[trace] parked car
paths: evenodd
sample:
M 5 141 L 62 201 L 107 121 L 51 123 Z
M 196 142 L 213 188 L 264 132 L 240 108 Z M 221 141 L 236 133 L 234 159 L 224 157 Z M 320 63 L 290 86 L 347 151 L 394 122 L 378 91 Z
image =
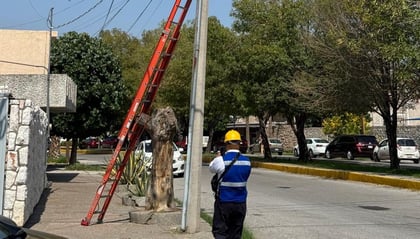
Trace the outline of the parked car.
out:
M 82 149 L 98 148 L 100 144 L 100 142 L 98 138 L 94 137 L 89 137 L 83 140 L 79 143 L 79 148 Z
M 152 141 L 150 140 L 144 140 L 139 143 L 135 151 L 136 155 L 143 155 L 143 159 L 146 165 L 146 167 L 150 169 L 152 166 L 153 152 Z M 176 176 L 182 177 L 184 174 L 184 168 L 185 162 L 181 153 L 183 150 L 182 148 L 178 148 L 174 142 L 173 144 L 173 175 Z
M 369 135 L 340 135 L 335 138 L 330 142 L 326 148 L 325 153 L 325 157 L 330 159 L 334 157 L 343 157 L 352 160 L 356 157 L 367 157 L 372 158 L 372 154 L 375 147 L 378 143 L 375 136 Z
M 283 153 L 283 145 L 280 139 L 276 138 L 268 138 L 269 146 L 272 153 L 277 153 L 278 155 L 282 155 Z M 264 149 L 260 148 L 262 147 L 260 140 L 249 146 L 249 152 L 252 154 L 256 152 L 260 152 Z
M 418 146 L 414 139 L 408 138 L 397 138 L 397 149 L 398 159 L 401 160 L 411 160 L 415 163 L 417 164 L 419 163 L 420 155 Z M 388 160 L 390 159 L 389 150 L 388 139 L 384 139 L 374 148 L 373 155 L 373 160 L 378 162 L 382 160 Z
M 64 237 L 53 234 L 48 233 L 23 227 L 20 227 L 11 219 L 2 215 L 0 215 L 0 238 L 7 238 L 26 239 L 24 238 L 31 239 L 67 239 Z
M 306 138 L 306 142 L 309 154 L 311 158 L 313 158 L 319 156 L 324 155 L 326 148 L 329 143 L 329 141 L 325 139 L 319 138 Z M 299 149 L 298 145 L 295 145 L 294 148 L 293 153 L 294 151 L 294 156 L 298 157 L 299 155 Z
M 101 145 L 102 145 L 102 148 L 115 148 L 117 146 L 119 139 L 118 141 L 118 136 L 111 136 L 104 138 Z

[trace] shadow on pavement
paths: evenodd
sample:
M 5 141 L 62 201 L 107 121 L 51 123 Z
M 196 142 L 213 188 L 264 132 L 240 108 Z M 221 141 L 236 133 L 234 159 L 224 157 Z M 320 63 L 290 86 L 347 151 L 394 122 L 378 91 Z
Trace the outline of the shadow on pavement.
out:
M 30 228 L 34 225 L 40 222 L 41 216 L 43 213 L 45 209 L 46 204 L 49 196 L 51 192 L 51 190 L 52 189 L 48 188 L 44 190 L 39 201 L 37 205 L 35 206 L 34 211 L 24 226 L 26 228 Z
M 70 182 L 73 179 L 79 174 L 77 173 L 55 173 L 47 172 L 48 186 L 43 192 L 39 201 L 37 205 L 35 206 L 34 211 L 30 217 L 25 224 L 24 227 L 29 228 L 30 228 L 34 225 L 40 222 L 41 217 L 45 210 L 49 195 L 55 192 L 56 191 L 51 189 L 51 183 L 57 182 L 62 183 Z
M 49 172 L 48 171 L 47 176 L 48 181 L 55 182 L 61 182 L 61 183 L 65 182 L 69 182 L 73 179 L 79 174 L 77 173 L 53 173 Z

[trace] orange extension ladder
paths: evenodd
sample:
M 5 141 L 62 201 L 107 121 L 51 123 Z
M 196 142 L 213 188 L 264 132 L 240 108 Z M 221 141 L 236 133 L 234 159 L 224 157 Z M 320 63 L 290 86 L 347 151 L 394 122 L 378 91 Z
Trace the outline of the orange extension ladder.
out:
M 192 0 L 186 0 L 185 4 L 181 5 L 182 0 L 176 0 L 173 6 L 163 31 L 157 44 L 146 71 L 122 126 L 118 137 L 119 141 L 110 160 L 105 173 L 96 193 L 86 217 L 81 221 L 81 225 L 86 226 L 90 225 L 92 216 L 99 213 L 97 223 L 102 223 L 105 214 L 117 186 L 127 163 L 130 158 L 130 154 L 134 151 L 137 142 L 145 128 L 144 123 L 145 119 L 149 117 L 151 106 L 156 94 L 162 78 L 166 70 L 179 37 L 182 24 L 185 18 Z M 128 147 L 125 152 L 124 156 L 120 163 L 116 163 L 123 145 L 128 139 Z M 116 173 L 111 173 L 115 167 Z M 110 181 L 111 186 L 107 185 Z M 173 20 L 178 17 L 177 21 Z

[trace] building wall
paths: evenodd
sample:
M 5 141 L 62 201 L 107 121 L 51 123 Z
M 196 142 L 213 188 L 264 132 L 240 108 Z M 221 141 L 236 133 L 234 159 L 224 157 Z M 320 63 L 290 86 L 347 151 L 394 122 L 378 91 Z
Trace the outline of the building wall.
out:
M 11 100 L 10 104 L 9 127 L 7 131 L 7 150 L 6 161 L 3 215 L 12 219 L 19 225 L 23 225 L 28 220 L 41 197 L 43 191 L 47 185 L 46 173 L 47 165 L 46 159 L 47 155 L 47 118 L 46 113 L 32 103 L 32 101 L 22 99 L 20 100 Z
M 397 117 L 398 121 L 398 125 L 403 126 L 420 126 L 420 105 L 419 101 L 414 101 L 416 102 L 412 102 L 408 103 L 406 107 L 404 107 L 398 111 Z M 372 112 L 370 115 L 372 119 L 371 125 L 374 126 L 384 126 L 384 122 L 382 118 L 378 113 Z
M 0 74 L 47 74 L 48 70 L 49 49 L 50 41 L 50 31 L 33 31 L 11 30 L 0 30 Z M 53 31 L 52 37 L 57 37 L 57 32 Z
M 47 75 L 27 75 L 23 74 L 5 75 L 0 75 L 0 86 L 7 86 L 13 97 L 18 98 L 31 99 L 35 105 L 39 106 L 45 110 L 47 105 Z M 50 77 L 49 89 L 50 107 L 51 112 L 76 112 L 77 94 L 77 86 L 70 77 L 64 74 L 51 74 Z

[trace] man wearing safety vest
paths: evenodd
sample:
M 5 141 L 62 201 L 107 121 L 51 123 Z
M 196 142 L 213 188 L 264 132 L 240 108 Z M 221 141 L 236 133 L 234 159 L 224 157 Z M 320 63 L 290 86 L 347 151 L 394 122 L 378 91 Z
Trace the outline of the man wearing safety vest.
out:
M 226 146 L 226 151 L 224 155 L 215 157 L 209 164 L 209 170 L 213 173 L 217 173 L 220 178 L 226 167 L 227 170 L 220 183 L 218 195 L 215 199 L 212 232 L 215 239 L 240 239 L 242 234 L 243 226 L 247 208 L 246 206 L 247 194 L 246 184 L 251 172 L 251 164 L 249 158 L 240 154 L 239 148 L 241 140 L 240 134 L 235 130 L 230 130 L 225 135 L 224 142 Z M 235 161 L 233 165 L 229 167 L 233 160 Z

